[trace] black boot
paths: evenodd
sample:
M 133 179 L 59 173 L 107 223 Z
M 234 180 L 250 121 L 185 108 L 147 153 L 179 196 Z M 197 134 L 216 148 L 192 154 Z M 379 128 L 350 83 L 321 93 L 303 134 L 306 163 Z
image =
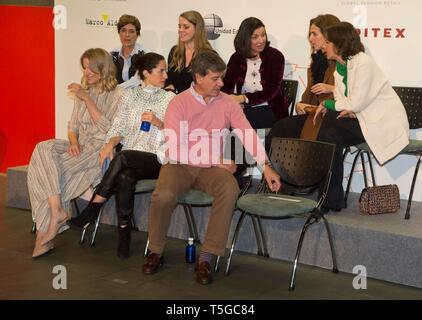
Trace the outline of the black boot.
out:
M 121 225 L 118 225 L 118 241 L 117 256 L 121 258 L 121 259 L 125 259 L 129 258 L 130 254 L 131 231 L 131 229 L 130 224 L 126 224 L 123 228 Z
M 94 222 L 98 217 L 101 209 L 104 203 L 95 203 L 91 201 L 87 206 L 78 216 L 71 219 L 70 222 L 71 225 L 81 228 L 85 227 L 86 225 Z

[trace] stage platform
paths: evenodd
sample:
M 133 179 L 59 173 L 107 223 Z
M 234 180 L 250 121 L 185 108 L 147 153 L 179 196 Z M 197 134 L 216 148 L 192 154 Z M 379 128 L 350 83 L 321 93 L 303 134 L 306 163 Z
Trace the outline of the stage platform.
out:
M 422 202 L 413 202 L 410 221 L 404 219 L 406 201 L 402 201 L 400 212 L 393 214 L 367 216 L 359 213 L 358 204 L 358 194 L 351 193 L 349 197 L 348 208 L 336 213 L 330 213 L 326 215 L 332 230 L 339 270 L 343 272 L 352 273 L 355 266 L 365 266 L 368 277 L 416 287 L 422 288 Z M 263 224 L 266 234 L 268 250 L 271 258 L 292 261 L 296 250 L 297 243 L 304 220 L 299 218 L 284 220 L 263 220 Z M 300 259 L 301 263 L 330 269 L 332 265 L 328 241 L 323 222 L 310 227 L 306 235 Z M 26 182 L 26 171 L 25 167 L 8 168 L 8 185 L 7 206 L 29 209 Z M 235 250 L 251 253 L 256 253 L 256 246 L 254 233 L 250 220 L 246 218 Z M 135 210 L 136 223 L 140 231 L 147 231 L 148 211 L 150 199 L 150 194 L 136 195 Z M 183 239 L 188 239 L 188 228 L 183 210 L 179 206 L 175 211 L 167 236 Z M 194 208 L 195 217 L 201 239 L 203 239 L 205 227 L 208 220 L 209 208 Z M 102 223 L 111 224 L 116 224 L 114 197 L 111 198 L 105 208 Z M 246 267 L 236 263 L 236 253 L 232 262 L 231 272 L 235 272 L 239 268 Z M 240 213 L 235 212 L 233 221 L 237 222 Z M 232 222 L 230 240 L 236 226 Z M 101 225 L 97 237 L 97 241 L 101 241 Z M 78 203 L 82 207 L 86 202 L 80 199 Z

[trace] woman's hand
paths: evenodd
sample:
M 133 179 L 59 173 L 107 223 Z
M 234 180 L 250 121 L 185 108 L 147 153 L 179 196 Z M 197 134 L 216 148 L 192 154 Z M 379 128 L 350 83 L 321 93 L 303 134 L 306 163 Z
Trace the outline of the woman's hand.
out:
M 344 110 L 342 111 L 341 111 L 339 115 L 338 115 L 336 119 L 345 118 L 356 118 L 356 114 L 350 111 Z
M 296 102 L 295 108 L 296 112 L 298 115 L 302 115 L 306 113 L 305 110 L 305 108 L 307 105 L 303 103 L 298 102 L 297 104 Z
M 114 146 L 112 145 L 114 144 L 108 143 L 104 145 L 104 147 L 100 150 L 99 155 L 99 164 L 101 168 L 102 168 L 104 161 L 107 158 L 111 160 L 112 160 L 114 155 L 113 152 Z
M 323 105 L 323 103 L 322 103 L 317 107 L 313 120 L 314 125 L 316 124 L 316 120 L 318 117 L 318 116 L 322 115 L 322 117 L 326 115 L 327 110 Z
M 141 116 L 141 121 L 147 121 L 158 128 L 158 129 L 162 129 L 164 125 L 163 121 L 162 121 L 158 118 L 155 115 L 152 111 L 145 111 Z
M 72 156 L 76 156 L 76 157 L 80 155 L 82 151 L 82 146 L 81 146 L 77 143 L 71 143 L 69 147 L 67 152 Z
M 87 92 L 82 88 L 80 84 L 75 83 L 71 83 L 68 87 L 69 91 L 74 94 L 80 99 L 84 101 L 89 98 L 89 96 Z
M 297 115 L 298 114 L 306 114 L 313 113 L 315 109 L 316 111 L 316 107 L 317 106 L 304 103 L 298 102 L 295 107 Z
M 320 83 L 313 85 L 311 88 L 311 92 L 317 95 L 319 95 L 325 93 L 331 93 L 334 91 L 334 87 L 333 85 L 329 85 L 324 83 Z

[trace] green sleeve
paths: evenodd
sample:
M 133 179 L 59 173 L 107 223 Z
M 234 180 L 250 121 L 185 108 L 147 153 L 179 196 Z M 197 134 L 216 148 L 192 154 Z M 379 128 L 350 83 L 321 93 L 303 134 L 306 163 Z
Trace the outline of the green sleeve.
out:
M 336 111 L 335 106 L 335 100 L 325 100 L 323 104 L 325 108 L 335 111 Z

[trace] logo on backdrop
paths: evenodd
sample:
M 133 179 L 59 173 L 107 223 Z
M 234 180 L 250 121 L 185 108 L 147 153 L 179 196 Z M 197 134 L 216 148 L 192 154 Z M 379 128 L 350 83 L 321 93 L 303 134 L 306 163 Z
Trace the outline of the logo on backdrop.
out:
M 405 31 L 406 33 L 406 28 L 388 27 L 370 27 L 366 28 L 357 28 L 357 30 L 361 37 L 366 38 L 385 38 L 402 39 L 406 38 Z
M 224 28 L 224 25 L 222 20 L 218 15 L 214 14 L 207 14 L 203 17 L 204 19 L 205 27 L 207 34 L 208 41 L 209 40 L 215 40 L 220 37 L 221 34 L 230 34 L 234 35 L 237 33 L 237 29 L 231 28 Z
M 85 25 L 93 27 L 116 27 L 118 22 L 118 19 L 112 18 L 110 18 L 109 14 L 103 13 L 105 14 L 101 14 L 98 18 L 93 18 L 89 17 L 85 18 Z

